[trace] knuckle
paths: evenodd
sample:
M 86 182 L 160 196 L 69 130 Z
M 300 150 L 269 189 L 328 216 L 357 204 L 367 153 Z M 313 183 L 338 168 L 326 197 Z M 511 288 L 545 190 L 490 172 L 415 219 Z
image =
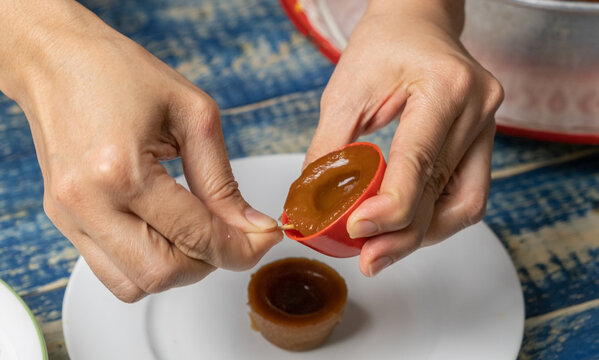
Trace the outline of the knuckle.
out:
M 190 114 L 190 119 L 195 119 L 195 121 L 190 121 L 189 123 L 191 134 L 202 137 L 211 137 L 220 136 L 222 129 L 220 118 L 220 114 L 218 106 L 212 98 L 205 96 L 202 100 L 194 103 L 194 105 L 191 105 L 189 110 Z
M 469 89 L 473 86 L 474 80 L 474 75 L 473 70 L 469 64 L 458 58 L 450 57 L 442 60 L 442 64 L 441 68 L 445 69 L 444 73 L 448 73 L 452 74 L 450 87 L 449 88 L 453 89 L 453 92 L 460 95 L 468 92 Z
M 493 114 L 499 107 L 503 101 L 504 97 L 504 90 L 502 86 L 499 81 L 494 78 L 491 78 L 487 85 L 486 94 L 485 111 L 489 114 Z
M 465 200 L 464 226 L 469 226 L 475 224 L 482 220 L 486 211 L 487 201 L 487 196 L 485 192 L 472 192 Z
M 427 179 L 433 174 L 436 156 L 436 152 L 432 146 L 428 146 L 422 143 L 420 146 L 414 148 L 410 151 L 402 154 L 406 161 L 407 168 L 415 175 L 415 178 L 423 178 Z M 396 154 L 393 150 L 389 157 L 397 156 L 398 157 L 402 155 Z
M 67 229 L 67 223 L 69 222 L 69 218 L 57 208 L 58 204 L 51 200 L 47 194 L 44 194 L 43 201 L 43 208 L 45 213 L 47 217 L 58 230 L 60 231 L 72 241 L 74 240 L 65 232 Z
M 213 177 L 214 181 L 208 184 L 208 192 L 210 201 L 219 201 L 225 199 L 234 199 L 241 198 L 241 194 L 238 183 L 232 176 L 219 176 Z
M 53 204 L 53 202 L 48 193 L 47 191 L 44 195 L 42 205 L 43 205 L 43 209 L 45 213 L 50 220 L 55 223 L 55 220 L 59 217 L 58 212 L 56 208 Z
M 143 187 L 143 176 L 134 170 L 138 168 L 131 156 L 131 152 L 121 149 L 114 145 L 106 145 L 99 149 L 90 166 L 89 172 L 90 182 L 95 185 L 111 192 L 117 192 L 122 196 L 135 196 Z
M 454 69 L 455 73 L 454 86 L 456 93 L 461 94 L 467 93 L 473 84 L 473 75 L 471 71 L 462 66 L 461 66 Z
M 398 230 L 405 227 L 412 222 L 414 216 L 415 208 L 406 202 L 401 200 L 401 196 L 395 193 L 386 192 L 379 195 L 386 197 L 388 206 L 386 207 L 390 209 L 391 219 L 391 224 L 386 225 L 382 224 L 380 225 L 386 229 L 383 230 Z
M 110 290 L 117 298 L 123 302 L 131 304 L 136 302 L 140 300 L 147 295 L 138 287 L 132 284 L 124 284 L 119 286 L 118 286 Z
M 219 109 L 218 105 L 214 99 L 209 96 L 204 96 L 201 102 L 203 115 L 209 117 L 219 117 Z
M 449 181 L 453 172 L 453 168 L 445 161 L 437 161 L 434 170 L 432 174 L 428 179 L 425 186 L 434 198 L 435 200 L 439 197 Z
M 175 285 L 178 277 L 178 272 L 169 264 L 165 264 L 158 262 L 160 263 L 155 263 L 145 270 L 138 281 L 139 287 L 145 292 L 151 294 L 162 292 L 169 289 Z
M 49 191 L 44 197 L 45 209 L 48 209 L 52 214 L 56 214 L 56 212 L 50 204 L 69 209 L 77 208 L 85 199 L 82 183 L 82 177 L 75 172 L 71 171 L 72 172 L 65 172 L 53 178 L 49 187 Z
M 174 243 L 177 248 L 187 256 L 195 259 L 206 260 L 213 259 L 215 252 L 212 245 L 211 236 L 212 231 L 211 230 L 210 222 L 205 222 L 204 224 L 188 227 L 188 226 L 176 229 L 171 232 L 173 234 L 169 240 Z

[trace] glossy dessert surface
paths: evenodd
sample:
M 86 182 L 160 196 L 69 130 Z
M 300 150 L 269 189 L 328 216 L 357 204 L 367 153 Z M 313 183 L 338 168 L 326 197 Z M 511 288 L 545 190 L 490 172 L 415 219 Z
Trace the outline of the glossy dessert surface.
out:
M 290 223 L 305 237 L 315 234 L 325 228 L 351 207 L 354 202 L 361 196 L 368 187 L 377 172 L 381 160 L 379 152 L 371 146 L 365 145 L 357 145 L 347 147 L 330 153 L 318 159 L 306 167 L 299 178 L 291 186 L 284 207 L 285 213 Z
M 324 341 L 341 318 L 347 297 L 347 288 L 344 280 L 337 272 L 325 264 L 318 261 L 301 258 L 287 258 L 265 265 L 253 274 L 248 289 L 248 302 L 251 311 L 250 316 L 254 329 L 259 331 L 270 342 L 280 347 L 291 350 L 306 350 L 319 345 Z

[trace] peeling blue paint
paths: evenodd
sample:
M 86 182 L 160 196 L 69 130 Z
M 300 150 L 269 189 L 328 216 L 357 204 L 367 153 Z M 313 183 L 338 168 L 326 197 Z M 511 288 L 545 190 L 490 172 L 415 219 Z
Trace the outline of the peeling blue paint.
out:
M 178 0 L 121 1 L 111 0 L 84 0 L 83 4 L 88 6 L 107 22 L 148 49 L 213 96 L 223 110 L 222 123 L 227 149 L 231 158 L 276 153 L 305 151 L 318 122 L 320 97 L 334 67 L 289 23 L 277 0 L 224 0 L 220 1 Z M 596 154 L 493 181 L 485 220 L 499 236 L 515 263 L 525 294 L 527 317 L 531 318 L 599 299 L 599 155 Z M 0 277 L 22 294 L 36 316 L 43 322 L 60 320 L 64 287 L 37 294 L 40 287 L 68 277 L 78 254 L 45 215 L 42 208 L 43 183 L 26 118 L 14 102 L 0 94 Z M 584 311 L 559 315 L 534 326 L 527 326 L 521 359 L 597 359 L 599 352 L 599 309 L 594 307 Z M 497 135 L 492 162 L 493 171 L 506 171 L 526 164 L 547 162 L 593 148 L 588 146 L 542 142 Z M 365 138 L 388 151 L 395 128 L 391 126 Z M 173 177 L 182 174 L 181 161 L 176 160 L 163 163 Z

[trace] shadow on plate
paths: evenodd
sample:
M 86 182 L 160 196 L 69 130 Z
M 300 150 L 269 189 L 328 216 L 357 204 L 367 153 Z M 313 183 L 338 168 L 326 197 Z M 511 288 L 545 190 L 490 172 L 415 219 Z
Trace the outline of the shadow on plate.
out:
M 344 310 L 344 314 L 340 323 L 334 329 L 329 339 L 325 342 L 324 346 L 329 346 L 336 343 L 347 341 L 365 329 L 370 326 L 370 319 L 368 313 L 361 307 L 350 299 L 348 299 Z

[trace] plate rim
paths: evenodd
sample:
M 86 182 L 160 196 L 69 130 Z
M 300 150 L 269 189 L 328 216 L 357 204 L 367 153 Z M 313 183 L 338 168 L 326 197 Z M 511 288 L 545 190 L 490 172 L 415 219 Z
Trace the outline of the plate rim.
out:
M 42 331 L 31 310 L 24 300 L 22 298 L 7 282 L 0 278 L 0 285 L 7 289 L 20 304 L 27 314 L 33 325 L 37 336 L 37 343 L 39 344 L 42 357 L 43 360 L 48 360 L 48 354 L 44 336 Z

